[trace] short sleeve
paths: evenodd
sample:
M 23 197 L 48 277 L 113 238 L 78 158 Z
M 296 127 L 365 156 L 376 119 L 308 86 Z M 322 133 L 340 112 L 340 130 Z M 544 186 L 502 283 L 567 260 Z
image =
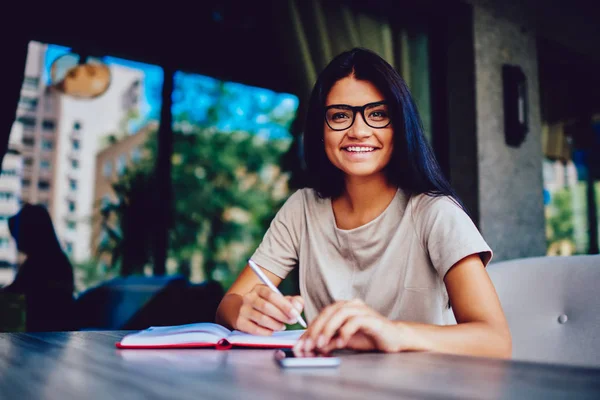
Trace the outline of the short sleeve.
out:
M 439 276 L 443 279 L 452 266 L 462 259 L 470 255 L 479 254 L 485 267 L 487 266 L 494 254 L 471 219 L 462 208 L 446 195 L 437 197 L 424 195 L 416 202 L 415 223 L 416 229 L 424 248 L 428 253 L 431 261 Z
M 256 251 L 252 256 L 252 260 L 265 269 L 273 273 L 283 279 L 298 265 L 298 259 L 300 240 L 302 231 L 304 224 L 304 199 L 301 189 L 290 196 L 281 208 L 276 214 Z

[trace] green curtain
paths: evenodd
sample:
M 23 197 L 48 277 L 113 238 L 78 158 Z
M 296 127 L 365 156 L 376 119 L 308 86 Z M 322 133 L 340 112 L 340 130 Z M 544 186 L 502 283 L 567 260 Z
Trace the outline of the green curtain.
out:
M 346 1 L 302 0 L 283 0 L 282 5 L 281 32 L 285 45 L 287 60 L 296 81 L 301 102 L 300 114 L 304 112 L 304 105 L 316 80 L 318 74 L 335 55 L 355 47 L 365 47 L 378 53 L 399 71 L 407 83 L 419 109 L 427 137 L 431 141 L 431 105 L 429 79 L 429 37 L 426 26 L 413 23 L 404 24 L 397 18 L 379 13 L 361 11 Z

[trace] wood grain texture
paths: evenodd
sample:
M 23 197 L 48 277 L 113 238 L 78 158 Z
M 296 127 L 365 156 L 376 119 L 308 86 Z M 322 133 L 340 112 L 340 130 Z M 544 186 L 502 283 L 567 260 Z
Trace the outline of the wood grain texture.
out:
M 282 399 L 383 399 L 388 398 L 477 399 L 522 398 L 532 399 L 577 398 L 600 399 L 600 369 L 591 369 L 425 353 L 381 354 L 341 354 L 342 366 L 336 369 L 282 370 L 273 362 L 273 350 L 235 350 L 221 351 L 209 349 L 183 350 L 117 350 L 114 345 L 126 332 L 98 332 L 18 333 L 0 333 L 0 399 L 172 399 Z

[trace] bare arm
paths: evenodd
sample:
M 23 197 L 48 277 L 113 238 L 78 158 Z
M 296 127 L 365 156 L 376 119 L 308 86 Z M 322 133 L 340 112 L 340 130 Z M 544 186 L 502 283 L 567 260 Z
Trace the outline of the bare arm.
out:
M 411 350 L 428 350 L 449 353 L 501 357 L 510 357 L 512 352 L 511 334 L 497 295 L 494 287 L 478 255 L 473 255 L 463 259 L 453 266 L 446 275 L 444 280 L 458 325 L 446 326 L 441 326 L 404 322 L 396 323 L 403 326 L 409 336 L 414 338 Z
M 377 350 L 392 352 L 415 350 L 507 358 L 511 356 L 512 348 L 510 332 L 496 292 L 478 255 L 473 255 L 465 258 L 455 264 L 446 275 L 444 279 L 457 321 L 458 325 L 446 326 L 399 321 L 391 321 L 376 312 L 359 300 L 337 302 L 325 308 L 310 326 L 296 346 L 297 351 L 309 353 L 315 351 L 329 352 L 334 349 L 344 347 L 362 350 Z

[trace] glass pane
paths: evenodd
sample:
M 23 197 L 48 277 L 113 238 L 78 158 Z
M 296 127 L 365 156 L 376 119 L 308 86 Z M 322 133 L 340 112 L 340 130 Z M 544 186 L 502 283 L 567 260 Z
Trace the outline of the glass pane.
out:
M 229 286 L 260 242 L 273 216 L 290 194 L 288 186 L 289 174 L 281 168 L 281 158 L 290 148 L 292 137 L 289 130 L 298 108 L 298 98 L 293 95 L 232 82 L 227 82 L 200 75 L 177 72 L 173 96 L 174 148 L 172 158 L 172 182 L 174 190 L 175 212 L 169 252 L 168 270 L 184 273 L 195 283 L 210 277 L 220 281 L 225 288 Z
M 130 153 L 140 146 L 156 139 L 163 77 L 162 69 L 156 66 L 108 56 L 93 61 L 108 65 L 111 78 L 109 89 L 94 99 L 81 99 L 62 93 L 59 87 L 52 87 L 50 76 L 54 61 L 72 52 L 66 47 L 32 41 L 29 45 L 25 74 L 17 116 L 10 138 L 10 146 L 16 150 L 5 157 L 0 185 L 5 198 L 0 198 L 0 224 L 6 225 L 5 219 L 19 210 L 22 201 L 48 207 L 62 249 L 68 254 L 75 271 L 77 292 L 121 273 L 123 220 L 127 220 L 121 178 L 129 177 L 128 172 L 134 163 Z M 6 228 L 0 227 L 0 264 L 15 265 L 17 255 L 14 241 Z M 137 259 L 137 264 L 128 267 L 142 274 L 149 265 L 149 257 L 144 254 Z M 150 223 L 147 218 L 138 228 L 147 230 Z M 135 163 L 154 162 L 136 156 Z M 111 164 L 115 166 L 107 173 L 106 165 Z M 65 64 L 56 66 L 63 69 L 70 67 Z M 99 205 L 103 202 L 106 207 L 102 211 Z

